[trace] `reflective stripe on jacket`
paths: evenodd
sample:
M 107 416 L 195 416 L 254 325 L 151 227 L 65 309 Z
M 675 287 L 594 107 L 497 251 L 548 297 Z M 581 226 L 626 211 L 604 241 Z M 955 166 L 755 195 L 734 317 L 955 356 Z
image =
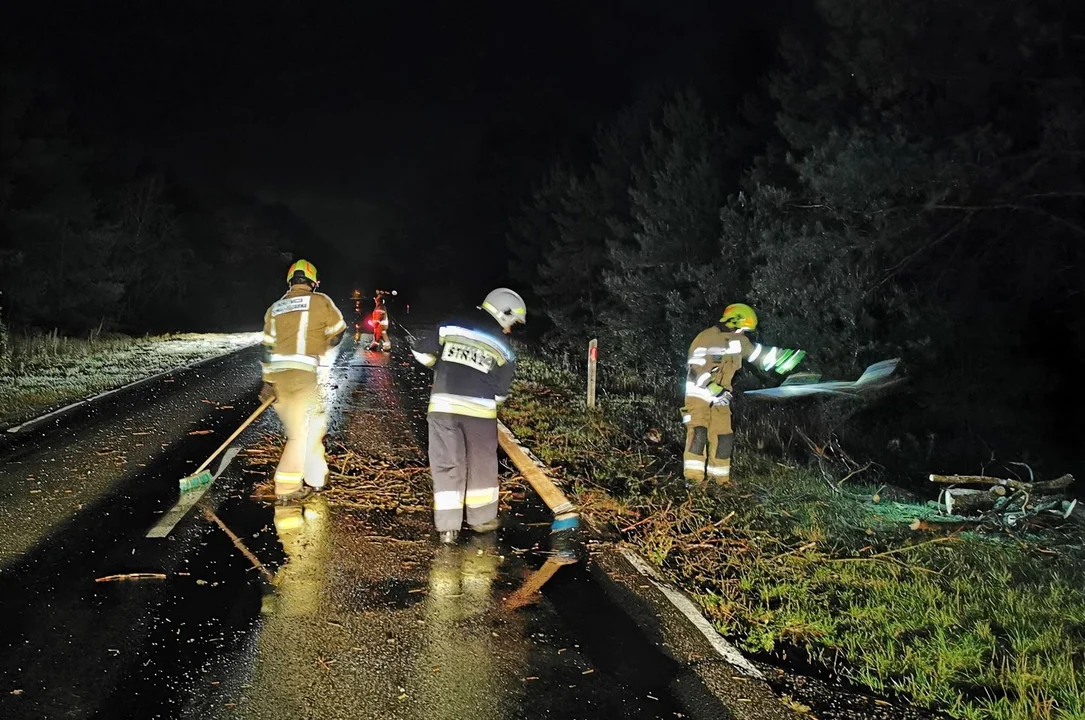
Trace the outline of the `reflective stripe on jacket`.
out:
M 751 342 L 745 335 L 718 324 L 701 332 L 691 344 L 687 358 L 686 396 L 712 402 L 725 391 L 731 391 L 733 377 L 744 361 L 754 363 L 765 372 L 772 371 L 782 375 L 792 372 L 805 356 L 805 351 L 774 347 Z
M 419 362 L 434 369 L 434 379 L 428 411 L 484 418 L 497 418 L 497 403 L 506 396 L 515 371 L 515 355 L 501 334 L 500 329 L 489 314 L 479 313 L 476 317 L 442 323 L 430 334 L 420 339 L 412 348 L 412 353 Z
M 446 393 L 433 392 L 431 396 L 427 412 L 437 412 L 483 418 L 497 418 L 497 404 L 496 399 L 490 399 Z
M 699 333 L 691 344 L 687 358 L 688 368 L 685 391 L 686 396 L 711 401 L 721 392 L 720 388 L 731 391 L 733 378 L 745 359 L 753 352 L 754 346 L 744 334 L 735 332 L 718 324 Z M 717 386 L 710 389 L 709 385 Z
M 346 324 L 342 315 L 331 299 L 326 294 L 315 292 L 307 284 L 298 284 L 291 287 L 289 291 L 266 311 L 264 320 L 263 341 L 265 349 L 265 360 L 262 364 L 264 375 L 290 369 L 316 371 L 320 357 L 334 345 L 334 339 L 346 330 Z

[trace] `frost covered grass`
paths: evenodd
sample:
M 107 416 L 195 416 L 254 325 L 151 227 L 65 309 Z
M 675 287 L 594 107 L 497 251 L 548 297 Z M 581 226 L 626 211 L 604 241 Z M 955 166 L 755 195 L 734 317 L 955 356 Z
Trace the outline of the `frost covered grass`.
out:
M 847 492 L 834 492 L 815 468 L 781 461 L 760 452 L 738 451 L 734 486 L 722 492 L 687 487 L 678 466 L 681 427 L 666 408 L 647 397 L 611 397 L 602 414 L 585 411 L 581 377 L 528 356 L 519 364 L 517 384 L 501 416 L 511 429 L 567 482 L 592 525 L 633 545 L 695 598 L 718 629 L 750 653 L 811 664 L 825 674 L 967 720 L 1066 720 L 1085 717 L 1085 569 L 1079 537 L 981 535 L 962 529 L 912 531 L 910 521 L 930 517 L 926 507 L 878 497 L 878 488 L 848 481 Z
M 12 333 L 9 338 L 7 371 L 0 374 L 0 417 L 8 417 L 32 410 L 79 399 L 181 366 L 258 343 L 260 335 L 255 333 L 219 334 L 177 334 L 138 338 L 122 337 L 68 338 L 54 333 L 43 335 L 20 335 Z

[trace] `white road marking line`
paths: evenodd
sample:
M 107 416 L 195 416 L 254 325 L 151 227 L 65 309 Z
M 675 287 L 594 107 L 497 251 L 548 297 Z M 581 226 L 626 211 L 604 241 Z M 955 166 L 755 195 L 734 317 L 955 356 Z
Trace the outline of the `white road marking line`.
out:
M 7 433 L 17 433 L 36 425 L 50 418 L 67 412 L 75 408 L 101 399 L 113 394 L 143 383 L 147 383 L 160 378 L 189 369 L 197 365 L 210 362 L 244 350 L 259 343 L 252 343 L 209 358 L 201 359 L 185 365 L 170 369 L 152 376 L 136 380 L 124 385 L 75 402 L 7 429 Z
M 764 675 L 744 657 L 739 650 L 725 640 L 704 617 L 699 610 L 687 596 L 669 585 L 659 577 L 658 573 L 632 550 L 623 547 L 618 550 L 638 572 L 645 576 L 663 593 L 676 609 L 686 617 L 709 642 L 722 658 L 748 676 L 763 680 Z
M 167 537 L 188 511 L 192 507 L 197 503 L 240 451 L 237 447 L 231 447 L 226 450 L 214 475 L 211 482 L 201 487 L 181 494 L 176 504 L 161 518 L 157 524 L 148 531 L 146 538 L 158 538 Z
M 696 606 L 686 595 L 671 586 L 645 561 L 629 548 L 621 547 L 619 551 L 639 573 L 643 575 L 664 594 L 674 607 L 685 616 L 708 641 L 722 658 L 745 675 L 764 681 L 764 675 L 755 667 L 709 623 Z M 522 445 L 519 440 L 504 424 L 498 421 L 499 431 L 508 435 L 541 471 L 546 472 L 545 465 L 527 448 Z

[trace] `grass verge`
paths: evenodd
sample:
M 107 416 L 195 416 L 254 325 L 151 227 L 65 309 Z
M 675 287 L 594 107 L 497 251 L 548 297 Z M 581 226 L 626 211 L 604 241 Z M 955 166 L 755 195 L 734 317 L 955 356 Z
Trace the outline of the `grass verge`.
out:
M 251 333 L 227 334 L 181 334 L 139 338 L 124 337 L 68 338 L 53 334 L 44 335 L 9 335 L 8 360 L 0 377 L 0 419 L 67 401 L 73 401 L 184 365 L 244 347 L 258 341 L 260 335 Z
M 722 493 L 687 488 L 678 465 L 681 426 L 650 398 L 613 398 L 603 414 L 585 411 L 580 378 L 530 356 L 519 363 L 517 383 L 502 414 L 503 421 L 569 484 L 589 521 L 630 543 L 695 598 L 719 630 L 750 653 L 811 664 L 825 674 L 964 719 L 1035 720 L 1085 718 L 1085 572 L 1079 537 L 983 535 L 963 531 L 913 531 L 908 524 L 929 514 L 925 506 L 882 500 L 875 488 L 848 481 L 846 492 L 834 492 L 816 470 L 738 449 L 735 460 L 735 485 Z

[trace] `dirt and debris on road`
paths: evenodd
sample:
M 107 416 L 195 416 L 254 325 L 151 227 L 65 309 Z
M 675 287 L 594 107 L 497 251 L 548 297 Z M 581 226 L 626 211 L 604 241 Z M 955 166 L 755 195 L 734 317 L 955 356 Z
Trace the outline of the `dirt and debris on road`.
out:
M 699 714 L 679 705 L 669 687 L 678 669 L 630 624 L 612 613 L 599 592 L 590 590 L 586 574 L 554 579 L 554 589 L 565 608 L 544 600 L 514 612 L 502 604 L 545 559 L 533 549 L 545 544 L 546 528 L 523 502 L 525 494 L 515 483 L 503 493 L 504 529 L 488 535 L 467 534 L 456 547 L 439 547 L 432 526 L 430 478 L 418 432 L 427 387 L 394 377 L 384 355 L 350 350 L 325 378 L 326 401 L 332 420 L 329 441 L 333 486 L 300 507 L 272 507 L 251 501 L 253 488 L 266 491 L 282 440 L 273 415 L 250 433 L 245 460 L 230 470 L 236 480 L 232 498 L 220 511 L 226 523 L 266 558 L 276 554 L 274 592 L 263 596 L 256 616 L 236 627 L 235 636 L 188 673 L 182 717 L 239 718 L 432 718 L 632 717 L 637 718 L 717 717 L 719 708 Z M 159 632 L 179 632 L 174 620 L 162 618 Z

